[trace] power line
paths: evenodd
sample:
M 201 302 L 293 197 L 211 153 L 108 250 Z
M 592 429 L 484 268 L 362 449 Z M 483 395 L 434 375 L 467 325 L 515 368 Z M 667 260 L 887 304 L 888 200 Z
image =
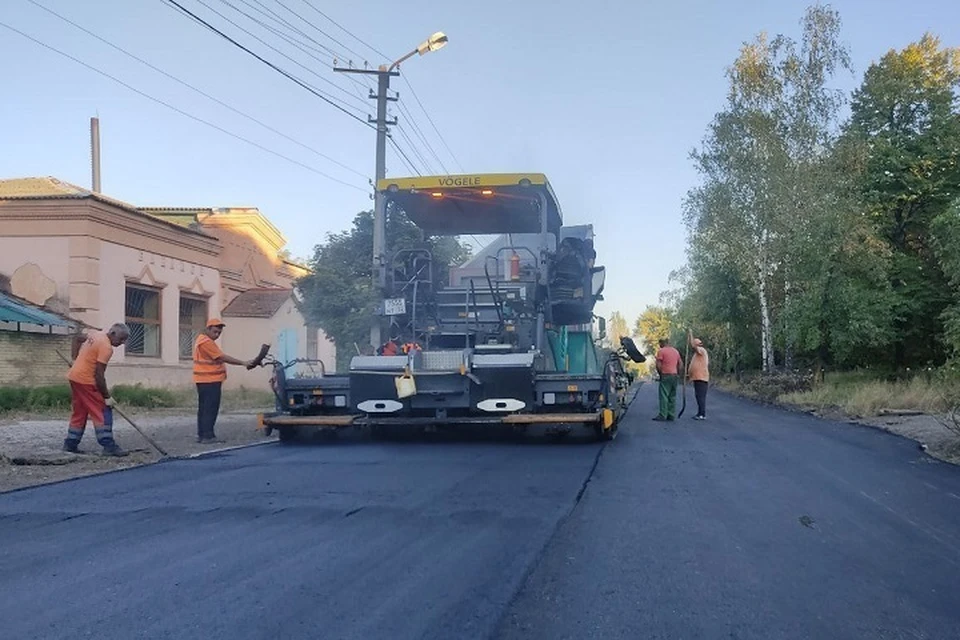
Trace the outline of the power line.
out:
M 319 9 L 309 0 L 302 0 L 306 5 L 347 34 L 381 57 L 385 61 L 391 59 L 386 55 L 351 32 L 331 18 L 325 13 Z
M 328 79 L 258 36 L 249 30 L 240 25 L 219 11 L 212 7 L 203 0 L 195 0 L 195 1 L 270 49 L 282 56 L 318 79 L 343 92 L 352 99 L 355 97 L 339 85 Z M 263 26 L 263 24 L 250 16 L 226 0 L 219 0 L 224 4 L 252 20 Z M 345 105 L 347 104 L 342 100 L 326 94 L 330 99 L 338 101 Z
M 339 105 L 317 89 L 269 61 L 221 31 L 205 20 L 184 7 L 176 0 L 161 0 L 183 13 L 195 21 L 255 58 L 261 62 L 311 93 L 365 126 L 371 128 L 375 128 L 373 125 Z
M 256 118 L 157 67 L 149 62 L 113 43 L 64 16 L 34 0 L 26 0 L 32 4 L 134 60 L 204 97 L 220 105 L 275 134 L 313 153 L 362 178 L 368 178 L 367 175 L 348 166 L 312 147 L 278 130 Z
M 464 171 L 462 166 L 442 135 L 421 101 L 410 83 L 405 76 L 401 76 L 408 87 L 429 122 L 440 139 L 446 149 L 450 154 L 456 164 L 462 173 Z
M 294 33 L 314 42 L 317 47 L 289 35 L 241 9 L 227 0 L 219 0 L 224 4 L 277 36 L 312 59 L 322 64 L 327 64 L 327 61 L 319 57 L 313 52 L 329 54 L 334 59 L 342 57 L 339 53 L 325 46 L 298 29 L 273 11 L 265 7 L 261 10 L 262 3 L 257 6 L 251 4 L 246 0 L 241 0 L 245 5 L 278 23 L 282 26 L 285 26 Z M 325 78 L 320 78 L 332 85 L 352 98 L 357 97 L 359 103 L 366 105 L 364 96 L 356 91 L 356 86 L 353 94 L 340 86 Z M 352 83 L 357 84 L 356 79 L 348 78 Z M 265 14 L 264 9 L 274 15 Z M 320 76 L 311 70 L 312 75 Z
M 407 170 L 407 175 L 412 175 L 417 172 L 416 171 L 407 161 L 405 157 L 400 157 L 401 162 Z
M 462 166 L 436 125 L 417 94 L 412 85 L 406 77 L 401 76 L 435 132 L 461 172 L 465 171 Z M 302 0 L 305 4 L 318 14 L 385 60 L 389 60 L 389 57 L 334 20 L 328 15 L 319 9 L 309 0 Z M 407 110 L 408 117 L 429 151 L 436 159 L 445 172 L 449 173 L 444 163 L 423 134 L 409 110 Z M 326 34 L 311 23 L 291 10 L 279 0 L 276 1 L 283 6 L 322 33 Z M 348 51 L 355 52 L 348 48 Z
M 266 6 L 259 0 L 255 0 L 255 5 L 248 0 L 240 0 L 243 4 L 283 27 L 300 36 L 316 46 L 314 46 L 303 40 L 299 40 L 243 12 L 225 0 L 220 0 L 235 10 L 239 11 L 264 28 L 274 33 L 315 60 L 326 65 L 327 61 L 316 56 L 313 52 L 329 54 L 335 60 L 348 58 L 345 55 L 323 44 L 291 23 L 278 13 Z M 347 80 L 351 82 L 358 98 L 365 104 L 365 96 L 356 89 L 370 89 L 369 85 L 365 85 L 348 74 Z
M 335 58 L 341 57 L 340 53 L 326 46 L 310 37 L 309 35 L 297 28 L 284 18 L 261 2 L 252 3 L 248 0 L 239 0 L 244 4 L 269 19 L 292 32 L 315 43 L 316 47 L 309 47 L 314 50 L 325 53 Z M 242 13 L 255 22 L 281 36 L 281 33 L 274 28 L 245 13 L 225 0 L 220 0 L 235 10 Z M 294 46 L 307 46 L 300 42 Z M 289 38 L 286 34 L 282 34 L 282 37 Z
M 392 145 L 404 160 L 407 164 L 408 168 L 411 168 L 418 176 L 422 176 L 422 173 L 420 173 L 410 160 L 406 154 L 393 139 L 392 137 L 388 137 L 388 139 Z
M 465 171 L 458 159 L 441 133 L 411 84 L 404 75 L 403 79 L 417 103 L 435 132 L 461 172 Z M 305 4 L 318 14 L 385 60 L 390 59 L 387 55 L 377 49 L 346 28 L 319 9 L 309 0 L 301 0 Z M 445 173 L 449 173 L 444 163 L 417 124 L 408 108 L 407 115 L 415 131 L 428 151 L 437 161 Z M 316 30 L 352 53 L 359 55 L 353 50 L 331 36 L 285 4 L 280 0 L 276 0 L 278 4 Z M 415 145 L 410 141 L 411 146 L 416 150 Z M 430 163 L 424 162 L 425 167 Z
M 415 119 L 403 102 L 398 102 L 399 108 L 406 116 L 414 130 L 414 133 L 419 139 L 427 150 L 439 164 L 445 174 L 450 173 L 444 163 L 426 137 L 423 133 Z
M 397 128 L 409 147 L 420 162 L 420 166 L 422 166 L 427 173 L 433 173 L 433 170 L 430 164 L 410 138 L 403 127 L 398 124 Z
M 328 34 L 298 13 L 289 7 L 280 0 L 276 0 L 277 4 L 278 4 L 306 24 L 325 36 L 348 52 L 361 59 L 365 58 L 364 57 L 349 47 L 332 36 Z
M 43 42 L 24 32 L 1 21 L 0 26 L 5 28 L 96 73 L 107 78 L 139 95 L 178 113 L 192 120 L 205 125 L 270 154 L 292 163 L 335 182 L 365 193 L 366 189 L 357 186 L 334 177 L 311 166 L 277 152 L 249 139 L 234 133 L 216 124 L 187 112 L 171 104 L 144 92 L 98 68 L 91 65 L 69 54 Z
M 486 248 L 489 244 L 489 242 L 485 244 L 480 242 L 476 235 L 470 234 L 470 236 L 479 247 L 478 253 L 481 252 L 486 249 Z

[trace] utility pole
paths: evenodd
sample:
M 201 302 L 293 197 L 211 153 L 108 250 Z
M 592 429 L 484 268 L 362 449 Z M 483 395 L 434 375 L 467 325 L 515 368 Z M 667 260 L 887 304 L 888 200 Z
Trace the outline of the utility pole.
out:
M 388 96 L 391 76 L 399 76 L 399 65 L 415 55 L 423 56 L 427 53 L 441 49 L 449 42 L 447 36 L 441 32 L 436 32 L 414 49 L 389 65 L 382 65 L 377 69 L 357 69 L 350 67 L 334 67 L 335 72 L 368 75 L 376 75 L 378 79 L 378 90 L 376 94 L 371 91 L 369 97 L 377 100 L 377 115 L 375 119 L 368 117 L 368 122 L 376 124 L 377 137 L 376 142 L 376 159 L 374 193 L 373 274 L 374 289 L 383 296 L 386 285 L 386 219 L 385 202 L 377 184 L 386 177 L 386 144 L 389 126 L 397 125 L 397 119 L 387 120 L 387 104 L 398 100 L 398 96 Z M 375 314 L 371 327 L 370 336 L 371 345 L 375 348 L 381 345 L 381 315 Z
M 100 142 L 99 117 L 91 117 L 90 122 L 91 152 L 92 190 L 95 193 L 101 193 L 101 171 L 100 148 Z
M 381 68 L 377 70 L 334 67 L 335 72 L 374 75 L 378 76 L 378 89 L 376 93 L 371 90 L 368 97 L 377 101 L 377 113 L 376 118 L 367 117 L 369 122 L 376 125 L 376 158 L 374 192 L 373 266 L 373 282 L 375 290 L 383 294 L 386 283 L 386 216 L 384 199 L 377 185 L 386 175 L 386 147 L 389 127 L 397 124 L 397 118 L 388 119 L 387 108 L 389 102 L 396 102 L 399 96 L 389 96 L 390 76 L 398 76 L 399 72 L 390 67 L 389 69 Z M 381 344 L 381 324 L 379 316 L 375 316 L 370 333 L 371 344 L 376 348 Z

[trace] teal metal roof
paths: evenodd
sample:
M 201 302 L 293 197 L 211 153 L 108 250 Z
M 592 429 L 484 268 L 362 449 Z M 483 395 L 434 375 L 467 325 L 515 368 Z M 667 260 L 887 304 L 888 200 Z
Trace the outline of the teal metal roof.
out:
M 7 322 L 26 323 L 40 325 L 69 327 L 73 323 L 59 316 L 18 301 L 0 292 L 0 321 Z

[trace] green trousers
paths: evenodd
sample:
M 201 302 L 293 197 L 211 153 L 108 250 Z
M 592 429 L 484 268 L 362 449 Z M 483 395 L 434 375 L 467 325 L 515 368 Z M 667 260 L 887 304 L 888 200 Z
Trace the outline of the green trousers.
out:
M 659 417 L 664 418 L 675 419 L 677 411 L 676 406 L 676 400 L 679 375 L 661 375 L 659 385 Z

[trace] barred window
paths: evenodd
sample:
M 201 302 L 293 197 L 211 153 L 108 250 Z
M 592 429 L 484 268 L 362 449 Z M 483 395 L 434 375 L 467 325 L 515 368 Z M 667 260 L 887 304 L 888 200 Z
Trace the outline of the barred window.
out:
M 139 285 L 127 284 L 125 295 L 125 320 L 130 330 L 130 335 L 126 344 L 125 352 L 130 355 L 152 357 L 160 357 L 161 333 L 160 290 Z
M 183 360 L 192 360 L 193 347 L 197 338 L 204 330 L 207 317 L 207 299 L 201 297 L 181 294 L 179 304 L 179 357 Z

